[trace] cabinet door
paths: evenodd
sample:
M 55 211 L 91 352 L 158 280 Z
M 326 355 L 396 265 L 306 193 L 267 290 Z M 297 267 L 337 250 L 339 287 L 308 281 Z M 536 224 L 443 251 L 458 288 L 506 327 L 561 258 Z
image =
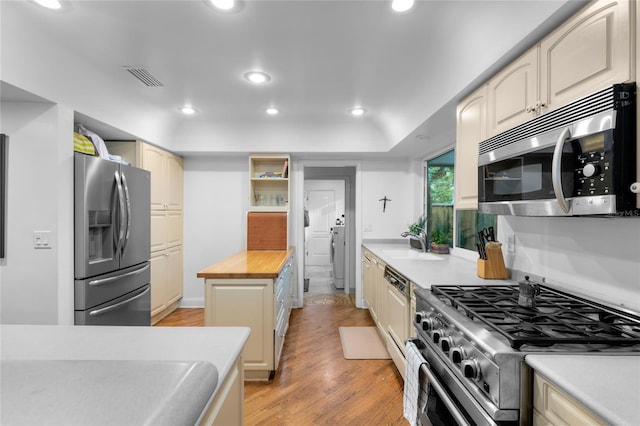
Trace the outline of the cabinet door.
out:
M 171 210 L 183 210 L 183 159 L 177 156 L 167 153 L 166 158 L 167 191 L 166 196 L 167 208 Z
M 263 280 L 264 283 L 252 282 L 258 280 L 242 280 L 238 279 L 227 282 L 206 281 L 206 293 L 205 326 L 243 326 L 251 328 L 251 333 L 243 351 L 245 370 L 273 370 L 274 342 L 273 311 L 274 295 L 273 280 Z
M 151 173 L 151 210 L 162 210 L 166 208 L 167 201 L 165 196 L 166 192 L 166 175 L 165 152 L 162 150 L 146 143 L 143 144 L 142 153 L 143 168 L 147 170 Z
M 167 269 L 166 274 L 167 283 L 166 294 L 167 300 L 166 304 L 169 305 L 179 300 L 183 295 L 183 255 L 182 246 L 179 246 L 166 250 L 166 263 Z
M 150 261 L 151 271 L 151 317 L 152 317 L 167 308 L 167 285 L 168 281 L 167 270 L 167 258 L 165 255 L 164 251 L 160 252 L 151 253 Z
M 387 282 L 384 276 L 384 270 L 386 265 L 379 261 L 376 266 L 376 303 L 377 323 L 380 331 L 386 335 L 387 323 L 388 319 L 387 318 Z
M 546 105 L 546 111 L 551 111 L 572 101 L 616 83 L 632 80 L 632 65 L 631 60 L 634 56 L 632 51 L 630 10 L 633 6 L 634 1 L 604 0 L 595 2 L 571 18 L 541 42 L 540 69 L 541 99 Z
M 169 211 L 165 213 L 166 229 L 166 243 L 167 247 L 171 247 L 180 246 L 183 244 L 183 216 L 182 211 Z
M 375 291 L 374 282 L 375 278 L 374 271 L 374 266 L 370 260 L 363 256 L 362 264 L 363 272 L 363 288 L 364 298 L 370 310 L 374 306 L 375 300 Z
M 387 329 L 391 337 L 402 352 L 404 353 L 405 348 L 404 343 L 409 336 L 407 326 L 408 325 L 409 307 L 408 299 L 390 284 L 387 284 L 387 296 L 388 306 L 387 313 L 388 325 Z
M 460 209 L 477 209 L 478 183 L 477 179 L 478 167 L 478 155 L 479 143 L 486 138 L 487 112 L 487 86 L 483 85 L 459 104 L 457 110 L 457 117 L 455 159 L 456 168 L 455 179 L 455 208 Z
M 165 212 L 161 211 L 153 211 L 152 209 L 150 217 L 150 252 L 156 252 L 167 248 L 168 232 L 168 221 Z
M 491 79 L 488 84 L 488 131 L 487 138 L 510 129 L 535 117 L 537 109 L 538 96 L 538 48 L 536 47 L 530 50 Z

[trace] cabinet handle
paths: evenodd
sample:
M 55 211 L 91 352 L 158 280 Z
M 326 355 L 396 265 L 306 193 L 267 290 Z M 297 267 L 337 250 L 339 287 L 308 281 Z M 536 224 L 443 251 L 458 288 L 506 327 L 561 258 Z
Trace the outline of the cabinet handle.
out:
M 533 111 L 536 108 L 529 106 L 526 107 L 526 112 L 529 113 Z
M 539 111 L 543 108 L 547 106 L 546 105 L 544 102 L 538 101 L 536 104 L 535 109 Z

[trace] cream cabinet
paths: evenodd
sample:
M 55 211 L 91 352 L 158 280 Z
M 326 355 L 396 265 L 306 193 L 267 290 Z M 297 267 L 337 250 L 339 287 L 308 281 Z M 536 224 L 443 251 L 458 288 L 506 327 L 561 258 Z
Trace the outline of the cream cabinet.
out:
M 478 157 L 479 143 L 486 138 L 487 116 L 487 85 L 483 85 L 469 96 L 459 103 L 456 113 L 456 137 L 455 160 L 456 167 L 455 180 L 455 209 L 477 209 L 478 187 Z
M 222 426 L 235 425 L 242 425 L 244 418 L 244 375 L 242 358 L 240 355 L 233 363 L 229 372 L 220 386 L 219 390 L 205 413 L 203 413 L 202 418 L 201 425 L 218 425 Z
M 533 395 L 533 426 L 544 425 L 604 425 L 608 424 L 588 409 L 540 375 L 536 373 L 534 374 Z
M 242 326 L 251 328 L 251 333 L 243 352 L 243 360 L 245 380 L 252 381 L 265 381 L 271 378 L 278 366 L 288 328 L 293 296 L 292 284 L 294 267 L 294 255 L 290 255 L 276 278 L 205 278 L 205 326 Z
M 635 64 L 632 60 L 634 56 L 632 39 L 634 20 L 632 13 L 633 1 L 599 0 L 590 4 L 557 28 L 539 43 L 493 77 L 488 83 L 488 121 L 487 138 L 508 130 L 531 119 L 616 83 L 633 81 Z
M 368 250 L 364 250 L 363 255 L 363 276 L 364 298 L 367 303 L 370 314 L 377 327 L 380 334 L 383 338 L 387 332 L 387 286 L 384 277 L 384 271 L 386 264 Z
M 289 181 L 290 167 L 290 159 L 289 155 L 283 154 L 254 154 L 249 157 L 250 176 L 249 203 L 249 211 L 278 212 L 287 212 L 289 208 L 290 185 Z
M 378 329 L 383 337 L 387 335 L 388 315 L 388 305 L 387 286 L 387 282 L 384 276 L 385 263 L 378 259 L 375 270 L 376 294 L 376 316 Z
M 632 13 L 636 1 L 620 0 L 599 0 L 592 3 L 572 17 L 540 42 L 540 101 L 544 105 L 542 113 L 556 109 L 572 101 L 616 83 L 633 81 L 634 59 L 632 36 L 634 27 Z
M 151 283 L 152 287 L 151 296 L 151 313 L 152 323 L 156 322 L 174 310 L 183 294 L 183 279 L 182 275 L 183 267 L 183 255 L 182 246 L 177 246 L 164 250 L 152 252 L 150 260 L 151 268 Z
M 374 321 L 377 322 L 377 317 L 375 316 L 376 296 L 375 273 L 377 262 L 374 256 L 369 251 L 365 250 L 363 252 L 362 264 L 363 284 L 363 294 L 371 315 Z
M 488 82 L 487 114 L 488 124 L 488 137 L 510 129 L 535 117 L 541 108 L 538 91 L 538 60 L 539 50 L 536 46 L 505 68 Z
M 397 368 L 404 379 L 406 366 L 405 343 L 409 336 L 409 327 L 410 299 L 389 283 L 385 283 L 387 298 L 387 331 L 386 335 L 387 341 L 387 349 Z
M 151 323 L 154 324 L 175 310 L 183 294 L 183 188 L 184 184 L 183 159 L 172 153 L 142 141 L 107 141 L 108 152 L 120 156 L 133 165 L 149 171 L 151 175 L 151 217 L 150 221 L 151 233 L 150 241 L 151 259 Z

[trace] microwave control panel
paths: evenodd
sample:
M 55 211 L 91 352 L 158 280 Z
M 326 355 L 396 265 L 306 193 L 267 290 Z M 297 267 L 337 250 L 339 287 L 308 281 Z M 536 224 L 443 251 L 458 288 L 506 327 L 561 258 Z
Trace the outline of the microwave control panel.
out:
M 577 160 L 577 167 L 575 173 L 575 179 L 574 196 L 609 195 L 613 190 L 613 181 L 612 177 L 613 167 L 612 155 L 611 151 L 596 151 L 594 152 L 589 152 L 578 155 Z

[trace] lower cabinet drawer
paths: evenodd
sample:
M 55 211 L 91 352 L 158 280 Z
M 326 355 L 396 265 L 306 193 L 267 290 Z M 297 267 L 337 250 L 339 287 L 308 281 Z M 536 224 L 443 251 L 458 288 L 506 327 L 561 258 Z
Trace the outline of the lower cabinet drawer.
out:
M 406 368 L 406 360 L 404 355 L 402 351 L 398 345 L 392 337 L 390 333 L 386 333 L 386 343 L 387 349 L 398 370 L 405 380 Z

